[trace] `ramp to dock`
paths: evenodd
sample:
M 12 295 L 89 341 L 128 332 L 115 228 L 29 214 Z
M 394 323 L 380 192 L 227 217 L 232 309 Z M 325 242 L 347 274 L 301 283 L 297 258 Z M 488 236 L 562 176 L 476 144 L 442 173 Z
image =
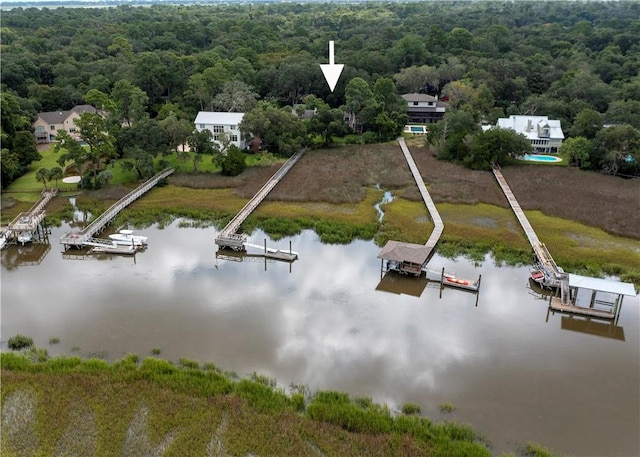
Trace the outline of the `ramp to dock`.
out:
M 162 179 L 166 178 L 174 172 L 174 168 L 167 168 L 157 174 L 139 186 L 124 197 L 119 200 L 110 207 L 81 231 L 70 231 L 61 237 L 60 242 L 66 248 L 71 246 L 78 247 L 83 247 L 97 233 L 101 231 L 116 217 L 119 212 L 151 189 Z
M 254 196 L 223 229 L 217 237 L 215 241 L 217 245 L 223 248 L 228 247 L 237 250 L 244 250 L 247 239 L 245 235 L 236 233 L 242 224 L 252 212 L 266 197 L 300 158 L 304 153 L 306 149 L 302 149 L 288 159 L 283 165 L 265 184 Z
M 568 291 L 565 284 L 568 280 L 568 276 L 555 262 L 545 245 L 541 243 L 536 233 L 531 225 L 501 172 L 499 165 L 494 165 L 493 169 L 493 173 L 527 237 L 537 259 L 544 271 L 548 287 L 560 287 L 563 294 Z

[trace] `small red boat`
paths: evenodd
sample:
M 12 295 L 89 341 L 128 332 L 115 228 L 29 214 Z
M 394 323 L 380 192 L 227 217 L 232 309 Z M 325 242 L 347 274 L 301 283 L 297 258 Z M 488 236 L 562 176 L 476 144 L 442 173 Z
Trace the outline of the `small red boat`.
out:
M 472 281 L 465 279 L 458 278 L 454 276 L 445 274 L 443 280 L 444 278 L 444 284 L 456 287 L 472 290 L 478 290 L 478 281 Z
M 531 279 L 535 282 L 541 285 L 543 285 L 543 284 L 545 280 L 545 276 L 543 272 L 539 270 L 532 270 L 530 274 Z

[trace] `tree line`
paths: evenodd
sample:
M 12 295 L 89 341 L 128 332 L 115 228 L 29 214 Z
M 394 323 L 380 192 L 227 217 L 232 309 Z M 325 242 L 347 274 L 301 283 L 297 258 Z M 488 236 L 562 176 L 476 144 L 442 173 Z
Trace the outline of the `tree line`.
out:
M 67 109 L 90 100 L 95 107 L 102 93 L 115 100 L 117 115 L 125 130 L 142 121 L 149 129 L 173 130 L 165 144 L 175 141 L 180 121 L 192 122 L 198 110 L 256 111 L 247 121 L 290 124 L 292 129 L 263 133 L 269 147 L 286 154 L 304 140 L 296 119 L 287 116 L 291 106 L 305 104 L 321 115 L 302 126 L 324 140 L 347 134 L 337 110 L 352 116 L 352 125 L 367 134 L 366 141 L 378 141 L 394 136 L 404 119 L 399 93 L 424 92 L 448 100 L 450 116 L 468 112 L 478 124 L 513 114 L 546 115 L 561 122 L 569 137 L 582 139 L 567 152 L 573 163 L 584 168 L 638 174 L 640 115 L 640 4 L 633 2 L 419 2 L 382 4 L 368 3 L 353 5 L 331 3 L 188 6 L 153 5 L 149 7 L 22 9 L 4 11 L 1 31 L 2 85 L 3 186 L 8 178 L 3 168 L 19 174 L 33 153 L 25 154 L 24 135 L 37 112 Z M 317 64 L 326 62 L 328 40 L 336 42 L 336 61 L 346 66 L 333 93 L 329 90 Z M 464 160 L 471 150 L 467 140 L 467 152 L 449 150 L 443 155 Z M 125 155 L 123 144 L 133 145 L 130 137 L 115 143 L 116 155 Z M 140 143 L 140 150 L 159 146 Z

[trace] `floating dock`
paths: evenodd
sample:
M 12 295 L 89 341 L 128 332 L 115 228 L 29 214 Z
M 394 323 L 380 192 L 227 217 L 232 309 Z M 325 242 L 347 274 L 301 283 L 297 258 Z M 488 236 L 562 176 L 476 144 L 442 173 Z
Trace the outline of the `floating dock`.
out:
M 304 154 L 305 149 L 302 149 L 289 158 L 283 165 L 265 184 L 254 196 L 223 229 L 215 239 L 215 243 L 221 248 L 229 248 L 233 250 L 242 251 L 250 244 L 246 235 L 237 233 L 241 225 L 253 211 L 266 197 L 269 193 Z
M 64 245 L 65 250 L 70 247 L 81 248 L 85 246 L 91 246 L 92 240 L 95 240 L 94 235 L 100 232 L 116 217 L 119 212 L 151 189 L 162 179 L 166 178 L 174 172 L 174 168 L 167 168 L 145 182 L 121 199 L 116 202 L 81 231 L 70 231 L 61 237 L 60 243 Z M 111 240 L 103 240 L 98 239 L 96 242 L 103 246 L 105 242 L 110 244 Z

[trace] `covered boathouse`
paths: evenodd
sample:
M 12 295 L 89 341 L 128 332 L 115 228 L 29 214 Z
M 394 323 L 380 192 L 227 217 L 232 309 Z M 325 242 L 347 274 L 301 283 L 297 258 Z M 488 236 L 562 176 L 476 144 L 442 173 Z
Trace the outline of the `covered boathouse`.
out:
M 568 297 L 551 297 L 549 306 L 552 311 L 556 311 L 582 315 L 596 318 L 617 320 L 625 296 L 636 296 L 636 292 L 633 284 L 617 281 L 583 276 L 574 274 L 568 274 Z
M 415 244 L 389 240 L 380 251 L 377 257 L 383 260 L 381 262 L 387 261 L 387 270 L 391 270 L 406 274 L 411 274 L 416 276 L 420 276 L 425 266 L 429 259 L 433 249 L 425 245 Z

